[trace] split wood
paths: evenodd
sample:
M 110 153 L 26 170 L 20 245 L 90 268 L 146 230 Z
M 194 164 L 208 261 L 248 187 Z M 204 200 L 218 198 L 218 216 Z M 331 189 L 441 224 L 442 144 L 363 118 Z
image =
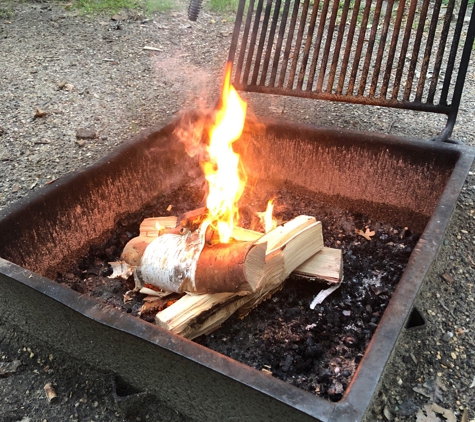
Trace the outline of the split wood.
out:
M 341 250 L 323 247 L 321 224 L 312 217 L 300 216 L 265 235 L 261 233 L 237 227 L 233 232 L 233 238 L 241 242 L 247 242 L 259 245 L 265 244 L 265 261 L 261 283 L 254 292 L 246 294 L 241 292 L 227 292 L 204 294 L 187 294 L 156 316 L 156 322 L 160 326 L 190 339 L 215 330 L 230 316 L 237 311 L 240 317 L 247 315 L 254 307 L 280 289 L 284 280 L 292 273 L 310 279 L 322 280 L 330 284 L 340 283 L 342 276 L 342 259 Z M 133 266 L 139 265 L 145 248 L 160 235 L 176 229 L 177 220 L 184 222 L 183 218 L 167 217 L 145 219 L 140 228 L 140 236 L 131 240 L 124 249 L 121 259 Z
M 275 291 L 280 290 L 285 279 L 300 265 L 318 252 L 323 249 L 323 240 L 321 223 L 316 221 L 314 217 L 300 216 L 260 237 L 256 242 L 262 244 L 267 244 L 264 272 L 260 286 L 255 292 L 243 296 L 237 293 L 228 293 L 197 295 L 186 295 L 171 306 L 156 315 L 156 321 L 158 325 L 184 337 L 192 339 L 215 330 L 227 319 L 237 311 L 240 316 L 245 316 L 261 302 L 271 296 Z

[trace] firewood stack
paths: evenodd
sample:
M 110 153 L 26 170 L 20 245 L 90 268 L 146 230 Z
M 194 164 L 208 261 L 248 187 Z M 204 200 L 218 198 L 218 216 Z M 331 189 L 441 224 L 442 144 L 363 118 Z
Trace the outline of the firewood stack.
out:
M 113 270 L 112 277 L 127 278 L 133 274 L 137 291 L 150 295 L 145 298 L 144 309 L 154 302 L 170 305 L 156 314 L 155 321 L 159 326 L 190 339 L 212 332 L 236 311 L 240 317 L 246 316 L 251 310 L 283 287 L 283 282 L 292 273 L 311 279 L 322 280 L 330 284 L 340 283 L 342 276 L 342 265 L 341 250 L 323 247 L 322 224 L 313 217 L 299 216 L 265 234 L 241 228 L 234 228 L 231 241 L 225 244 L 220 243 L 206 219 L 206 209 L 199 209 L 178 217 L 162 217 L 145 219 L 140 226 L 140 235 L 132 239 L 125 247 L 119 262 L 111 263 Z

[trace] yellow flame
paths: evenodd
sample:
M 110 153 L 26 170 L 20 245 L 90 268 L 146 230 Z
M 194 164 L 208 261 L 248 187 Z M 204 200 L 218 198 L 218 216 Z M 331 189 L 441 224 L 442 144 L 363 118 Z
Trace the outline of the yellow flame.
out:
M 234 152 L 232 145 L 241 135 L 244 127 L 247 105 L 239 96 L 236 90 L 230 83 L 231 65 L 228 64 L 222 91 L 221 106 L 217 113 L 214 127 L 210 131 L 208 152 L 209 160 L 202 164 L 209 190 L 206 204 L 209 211 L 209 218 L 214 227 L 218 230 L 221 243 L 227 243 L 231 236 L 233 227 L 236 223 L 238 215 L 237 202 L 241 196 L 245 186 L 245 175 L 239 164 L 239 155 Z
M 273 217 L 273 210 L 274 208 L 273 199 L 269 199 L 266 210 L 264 214 L 264 224 L 265 232 L 267 233 L 274 229 L 277 225 L 276 221 Z

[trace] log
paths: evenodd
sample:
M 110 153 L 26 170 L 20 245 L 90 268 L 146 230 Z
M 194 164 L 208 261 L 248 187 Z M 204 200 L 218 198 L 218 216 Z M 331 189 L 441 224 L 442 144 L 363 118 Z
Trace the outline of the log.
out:
M 140 236 L 131 239 L 125 246 L 120 258 L 124 262 L 132 267 L 136 267 L 140 265 L 141 259 L 146 248 L 154 239 L 161 235 L 168 233 L 178 234 L 182 233 L 182 227 L 177 227 L 177 216 L 170 216 L 168 217 L 159 217 L 147 218 L 143 220 L 140 226 Z
M 231 315 L 232 308 L 241 306 L 244 297 L 234 293 L 218 293 L 214 294 L 196 295 L 187 294 L 171 306 L 156 315 L 156 321 L 157 325 L 168 330 L 181 335 L 186 338 L 193 339 L 214 329 L 222 323 L 223 311 L 226 317 Z
M 136 270 L 136 288 L 140 288 L 147 283 L 163 290 L 180 293 L 185 292 L 210 293 L 227 292 L 255 292 L 262 277 L 266 254 L 266 242 L 234 242 L 225 244 L 205 245 L 206 232 L 208 225 L 203 223 L 197 230 L 191 231 L 184 235 L 165 234 L 154 239 L 146 248 L 140 261 L 140 265 Z
M 339 249 L 324 247 L 321 251 L 310 258 L 294 270 L 292 274 L 304 278 L 311 280 L 318 280 L 323 281 L 329 284 L 337 284 L 341 282 L 343 275 L 343 268 L 342 251 Z
M 260 238 L 259 242 L 267 242 L 267 251 L 266 264 L 264 270 L 264 281 L 256 292 L 249 296 L 248 300 L 239 310 L 239 316 L 244 317 L 254 308 L 260 303 L 268 298 L 274 293 L 282 288 L 283 281 L 300 265 L 318 252 L 322 250 L 324 246 L 323 242 L 322 229 L 321 223 L 316 221 L 314 217 L 303 216 L 299 216 L 285 224 L 276 228 Z
M 323 248 L 322 228 L 320 222 L 316 222 L 315 218 L 306 216 L 300 216 L 264 235 L 258 240 L 257 245 L 266 245 L 266 254 L 262 280 L 256 291 L 245 296 L 229 293 L 224 294 L 187 295 L 165 310 L 157 314 L 156 323 L 162 327 L 188 338 L 192 339 L 202 334 L 208 333 L 219 327 L 222 323 L 238 310 L 240 314 L 248 312 L 275 291 L 281 288 L 283 282 L 294 269 Z
M 161 234 L 161 230 L 167 229 L 176 228 L 177 224 L 177 216 L 169 216 L 167 217 L 156 217 L 148 218 L 144 219 L 140 225 L 140 236 L 147 237 L 157 237 Z
M 124 262 L 133 267 L 139 266 L 144 252 L 147 246 L 157 237 L 167 233 L 178 234 L 182 234 L 187 233 L 181 228 L 196 229 L 202 221 L 201 216 L 206 212 L 205 207 L 182 214 L 178 218 L 174 216 L 166 217 L 153 217 L 144 219 L 140 226 L 140 235 L 130 240 L 125 246 L 120 258 Z M 263 233 L 237 227 L 233 229 L 232 238 L 237 241 L 255 241 L 262 237 Z

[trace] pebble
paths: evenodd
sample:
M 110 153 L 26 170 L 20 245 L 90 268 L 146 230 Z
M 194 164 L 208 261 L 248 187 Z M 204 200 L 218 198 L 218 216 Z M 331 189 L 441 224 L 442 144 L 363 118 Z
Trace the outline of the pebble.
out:
M 442 337 L 442 341 L 446 342 L 447 343 L 451 341 L 454 335 L 453 332 L 449 331 L 447 331 Z
M 76 138 L 79 139 L 93 139 L 97 138 L 97 134 L 94 130 L 88 129 L 78 129 L 76 132 Z

